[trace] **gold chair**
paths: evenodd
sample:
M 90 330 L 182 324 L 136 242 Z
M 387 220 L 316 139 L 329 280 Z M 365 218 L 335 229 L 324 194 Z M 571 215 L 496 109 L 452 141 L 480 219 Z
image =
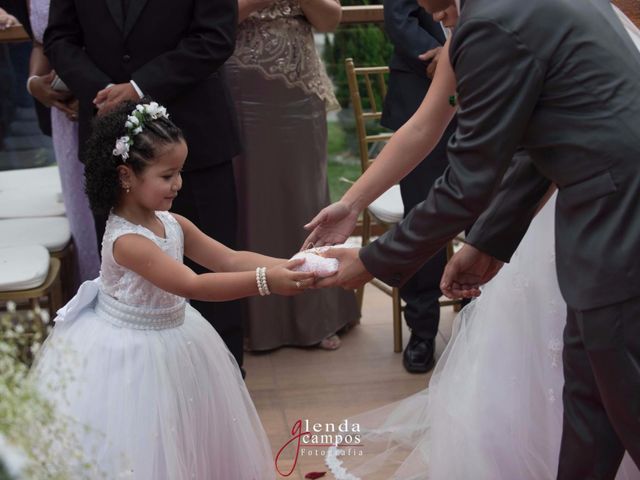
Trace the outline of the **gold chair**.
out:
M 64 249 L 50 252 L 52 258 L 59 260 L 60 264 L 61 297 L 63 303 L 67 302 L 75 295 L 74 284 L 75 272 L 76 266 L 75 245 L 72 239 L 65 245 Z
M 31 309 L 36 310 L 39 306 L 39 299 L 45 297 L 51 318 L 54 318 L 57 310 L 62 307 L 62 295 L 60 273 L 60 269 L 61 263 L 59 259 L 51 257 L 48 272 L 44 281 L 40 286 L 24 290 L 0 291 L 0 302 L 17 301 L 15 302 L 25 301 L 29 302 Z
M 378 106 L 383 100 L 386 94 L 386 78 L 390 70 L 387 66 L 367 67 L 355 67 L 353 59 L 347 58 L 345 63 L 351 103 L 354 113 L 362 174 L 370 166 L 374 159 L 370 157 L 370 145 L 388 141 L 393 134 L 386 132 L 369 134 L 367 128 L 375 126 L 379 127 L 382 111 Z M 402 220 L 404 211 L 399 186 L 395 185 L 364 210 L 362 216 L 362 246 L 367 245 L 370 241 L 373 222 L 386 230 Z M 401 352 L 403 347 L 402 336 L 402 304 L 398 288 L 389 286 L 377 279 L 373 279 L 371 284 L 392 297 L 394 344 L 394 352 Z M 455 300 L 440 301 L 440 306 L 453 306 L 455 311 L 459 310 L 461 301 Z M 362 308 L 364 287 L 357 291 L 358 302 Z M 453 245 L 450 241 L 447 246 L 447 259 L 453 255 Z M 365 98 L 368 104 L 365 108 L 360 90 L 365 91 Z

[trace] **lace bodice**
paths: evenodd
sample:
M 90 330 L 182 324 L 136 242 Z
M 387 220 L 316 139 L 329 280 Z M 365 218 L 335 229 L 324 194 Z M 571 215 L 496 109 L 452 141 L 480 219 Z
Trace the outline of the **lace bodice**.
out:
M 102 260 L 100 276 L 102 291 L 108 295 L 127 305 L 154 309 L 171 307 L 184 302 L 183 298 L 162 290 L 134 272 L 119 265 L 113 257 L 113 244 L 121 236 L 127 234 L 135 234 L 143 236 L 149 239 L 161 248 L 165 253 L 182 263 L 184 250 L 183 232 L 177 220 L 168 212 L 157 211 L 156 215 L 161 221 L 165 229 L 165 238 L 159 237 L 145 227 L 134 224 L 121 217 L 111 213 L 108 218 L 102 244 Z
M 298 0 L 277 0 L 268 7 L 253 13 L 239 25 L 236 42 L 236 49 L 231 61 L 236 61 L 244 67 L 257 69 L 268 79 L 282 79 L 288 86 L 302 88 L 306 93 L 318 95 L 324 101 L 328 111 L 340 108 L 334 93 L 333 85 L 316 50 L 311 25 L 305 17 Z

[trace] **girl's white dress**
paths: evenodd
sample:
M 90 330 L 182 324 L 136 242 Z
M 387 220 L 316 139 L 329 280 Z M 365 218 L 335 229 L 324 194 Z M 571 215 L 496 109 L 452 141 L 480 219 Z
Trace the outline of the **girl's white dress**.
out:
M 109 216 L 103 241 L 101 273 L 98 279 L 83 284 L 75 297 L 59 311 L 52 334 L 44 344 L 33 371 L 33 378 L 52 401 L 62 416 L 73 419 L 73 430 L 81 445 L 84 459 L 94 464 L 107 479 L 165 480 L 261 480 L 275 478 L 272 455 L 267 438 L 234 359 L 217 333 L 203 317 L 182 298 L 161 290 L 135 273 L 117 264 L 112 252 L 114 242 L 123 235 L 134 234 L 148 238 L 174 259 L 183 261 L 183 232 L 175 218 L 169 212 L 156 212 L 165 229 L 165 238 L 159 237 L 144 227 L 133 224 L 113 214 Z M 55 380 L 63 370 L 70 370 L 72 375 L 62 388 Z

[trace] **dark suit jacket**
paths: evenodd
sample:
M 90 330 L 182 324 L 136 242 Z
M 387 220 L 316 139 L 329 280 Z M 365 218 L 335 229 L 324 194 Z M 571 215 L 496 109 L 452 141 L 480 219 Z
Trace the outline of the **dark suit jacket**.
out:
M 429 62 L 424 62 L 418 58 L 419 55 L 444 44 L 446 39 L 441 26 L 417 4 L 416 0 L 384 0 L 384 9 L 385 29 L 394 46 L 394 52 L 390 62 L 390 73 L 388 91 L 385 99 L 381 124 L 396 131 L 413 115 L 422 101 L 431 83 L 426 74 L 426 68 Z
M 123 83 L 133 79 L 144 93 L 166 106 L 174 122 L 183 129 L 189 146 L 189 155 L 184 168 L 192 170 L 228 161 L 239 151 L 235 114 L 225 81 L 218 71 L 234 50 L 237 19 L 237 1 L 230 0 L 130 0 L 126 15 L 122 10 L 123 0 L 52 0 L 48 27 L 44 37 L 45 52 L 59 75 L 80 100 L 80 146 L 89 136 L 94 109 L 92 101 L 97 92 L 111 83 Z
M 526 230 L 536 205 L 551 181 L 558 186 L 556 221 L 556 259 L 560 286 L 568 306 L 580 310 L 613 304 L 640 295 L 640 91 L 640 55 L 607 0 L 535 0 L 465 0 L 450 52 L 458 84 L 459 106 L 457 131 L 449 146 L 450 166 L 426 198 L 397 228 L 360 252 L 368 271 L 395 286 L 402 283 L 445 242 L 471 222 L 487 207 L 494 195 L 518 145 L 526 149 L 530 157 L 518 157 L 498 199 L 468 236 L 468 242 L 500 259 L 508 261 Z

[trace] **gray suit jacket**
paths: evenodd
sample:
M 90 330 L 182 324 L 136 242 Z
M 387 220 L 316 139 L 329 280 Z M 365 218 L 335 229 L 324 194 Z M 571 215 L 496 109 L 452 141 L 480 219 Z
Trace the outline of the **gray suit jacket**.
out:
M 360 252 L 361 259 L 370 273 L 395 286 L 403 283 L 442 245 L 478 217 L 498 195 L 467 238 L 472 245 L 507 262 L 529 226 L 536 205 L 551 182 L 558 186 L 556 221 L 556 258 L 560 287 L 569 307 L 586 310 L 640 296 L 640 55 L 607 0 L 465 0 L 450 52 L 458 84 L 459 105 L 458 128 L 449 145 L 449 167 L 425 200 L 397 227 Z M 518 148 L 528 153 L 511 159 Z M 510 164 L 510 174 L 501 182 Z

